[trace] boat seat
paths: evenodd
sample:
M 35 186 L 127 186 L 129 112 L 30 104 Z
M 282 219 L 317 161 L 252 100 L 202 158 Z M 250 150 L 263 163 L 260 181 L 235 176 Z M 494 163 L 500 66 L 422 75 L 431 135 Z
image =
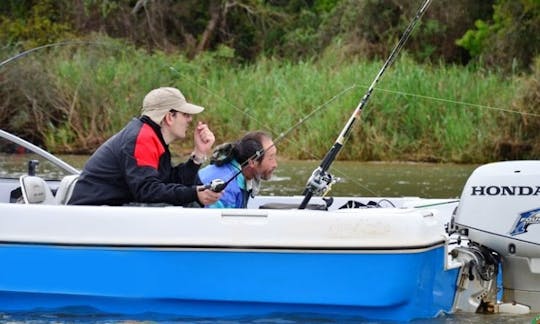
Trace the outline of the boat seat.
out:
M 79 176 L 77 173 L 73 175 L 68 175 L 63 177 L 56 192 L 55 199 L 55 203 L 62 205 L 66 205 L 70 199 Z
M 20 184 L 23 198 L 23 202 L 29 204 L 56 204 L 54 195 L 45 180 L 38 176 L 22 175 L 20 178 Z

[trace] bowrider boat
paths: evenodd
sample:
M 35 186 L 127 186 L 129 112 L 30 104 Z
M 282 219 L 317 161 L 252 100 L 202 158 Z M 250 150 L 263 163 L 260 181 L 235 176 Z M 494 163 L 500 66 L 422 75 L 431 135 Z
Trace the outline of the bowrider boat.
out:
M 247 209 L 213 209 L 166 206 L 65 206 L 79 171 L 51 154 L 7 132 L 0 130 L 0 175 L 0 312 L 43 310 L 62 310 L 89 307 L 103 312 L 130 315 L 153 312 L 175 316 L 217 318 L 270 315 L 276 313 L 342 316 L 384 320 L 407 320 L 436 317 L 442 313 L 488 311 L 526 312 L 540 309 L 540 204 L 540 161 L 520 161 L 488 164 L 474 171 L 464 188 L 461 199 L 425 199 L 414 197 L 314 197 L 305 209 L 298 209 L 302 196 L 265 196 L 252 199 Z M 497 275 L 502 259 L 503 301 L 497 301 Z M 20 166 L 20 172 L 7 172 L 8 167 Z

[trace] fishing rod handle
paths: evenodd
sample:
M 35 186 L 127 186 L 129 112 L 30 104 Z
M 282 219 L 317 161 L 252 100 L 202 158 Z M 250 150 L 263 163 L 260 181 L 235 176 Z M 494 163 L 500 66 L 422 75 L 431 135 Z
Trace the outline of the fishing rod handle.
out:
M 215 192 L 220 192 L 224 190 L 227 184 L 226 182 L 220 179 L 213 179 L 209 184 L 205 185 L 199 189 L 199 191 L 203 191 L 209 189 Z

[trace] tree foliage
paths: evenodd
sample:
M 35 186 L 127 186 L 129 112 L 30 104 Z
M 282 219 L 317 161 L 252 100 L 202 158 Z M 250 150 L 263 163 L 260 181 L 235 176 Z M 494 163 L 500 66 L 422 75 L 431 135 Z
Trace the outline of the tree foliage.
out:
M 498 0 L 494 6 L 493 15 L 490 19 L 484 20 L 480 19 L 475 22 L 475 28 L 466 32 L 463 37 L 457 40 L 457 44 L 467 49 L 477 62 L 509 72 L 531 69 L 534 58 L 539 55 L 540 47 L 540 0 Z
M 10 0 L 0 4 L 0 39 L 5 44 L 12 44 L 22 45 L 22 49 L 28 49 L 57 41 L 61 39 L 72 37 L 70 24 L 61 15 L 60 3 L 53 0 L 30 1 L 26 0 Z
M 150 51 L 182 52 L 193 58 L 202 52 L 230 48 L 237 62 L 252 62 L 262 55 L 294 60 L 318 58 L 327 48 L 340 46 L 344 57 L 363 57 L 367 58 L 386 57 L 422 1 L 373 0 L 181 0 L 7 0 L 0 2 L 0 39 L 4 44 L 21 46 L 26 49 L 56 41 L 98 33 L 127 40 L 137 46 Z M 438 0 L 433 2 L 405 47 L 418 62 L 432 61 L 465 64 L 472 58 L 474 63 L 497 68 L 502 67 L 503 71 L 527 69 L 538 54 L 540 43 L 540 2 L 536 0 Z

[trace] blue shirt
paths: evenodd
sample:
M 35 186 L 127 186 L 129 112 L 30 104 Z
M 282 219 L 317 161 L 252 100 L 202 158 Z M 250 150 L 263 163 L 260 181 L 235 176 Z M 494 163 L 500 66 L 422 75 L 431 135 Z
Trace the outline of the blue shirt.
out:
M 198 174 L 203 184 L 208 184 L 213 180 L 220 179 L 226 182 L 237 174 L 236 178 L 229 182 L 223 192 L 221 199 L 215 203 L 206 207 L 213 208 L 246 208 L 249 195 L 246 186 L 246 182 L 245 178 L 241 172 L 239 173 L 241 168 L 239 163 L 235 160 L 232 161 L 220 166 L 216 166 L 215 164 L 211 164 L 199 170 Z

